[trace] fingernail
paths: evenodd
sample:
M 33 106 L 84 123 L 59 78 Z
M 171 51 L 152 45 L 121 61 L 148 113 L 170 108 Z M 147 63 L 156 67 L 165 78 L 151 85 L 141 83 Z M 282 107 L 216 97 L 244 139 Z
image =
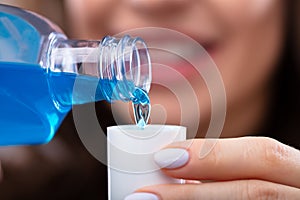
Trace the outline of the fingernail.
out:
M 203 182 L 196 180 L 187 180 L 186 179 L 185 184 L 200 184 Z
M 159 200 L 159 198 L 155 195 L 151 193 L 146 193 L 142 192 L 144 193 L 140 192 L 142 193 L 135 193 L 131 194 L 124 198 L 126 199 L 123 200 Z
M 182 148 L 167 148 L 159 151 L 154 154 L 154 159 L 157 164 L 160 168 L 164 168 L 171 169 L 178 168 L 183 166 L 187 163 L 189 159 L 189 155 L 188 151 Z

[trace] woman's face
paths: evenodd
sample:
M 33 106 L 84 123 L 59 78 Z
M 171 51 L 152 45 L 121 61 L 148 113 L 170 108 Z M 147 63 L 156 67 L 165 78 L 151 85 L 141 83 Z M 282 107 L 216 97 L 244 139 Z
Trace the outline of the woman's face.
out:
M 72 0 L 66 2 L 69 13 L 71 36 L 77 38 L 98 39 L 105 35 L 112 35 L 135 28 L 152 27 L 162 27 L 174 30 L 189 36 L 205 48 L 216 64 L 221 74 L 225 87 L 227 99 L 227 111 L 225 127 L 223 132 L 224 136 L 235 136 L 254 131 L 260 126 L 259 121 L 264 117 L 264 113 L 270 93 L 270 82 L 273 75 L 282 44 L 284 13 L 284 2 L 280 0 L 254 0 L 250 1 L 232 0 L 208 0 L 204 1 L 198 0 Z M 177 69 L 179 64 L 182 71 L 178 70 L 191 84 L 198 99 L 201 119 L 200 124 L 199 135 L 204 133 L 209 123 L 210 115 L 210 96 L 200 75 L 196 75 L 195 71 L 192 66 L 188 63 L 177 60 L 171 61 L 163 56 L 153 56 L 152 60 Z M 154 123 L 164 120 L 169 124 L 179 124 L 181 119 L 180 101 L 173 92 L 165 86 L 153 83 L 150 96 L 153 107 L 151 118 Z M 153 71 L 153 82 L 159 83 L 162 78 L 168 79 L 169 74 L 164 74 L 157 65 Z M 187 126 L 200 117 L 195 113 L 191 112 L 188 119 L 183 125 Z M 171 78 L 172 87 L 182 88 L 181 79 Z M 154 34 L 144 40 L 156 40 L 163 43 L 163 36 Z M 172 48 L 182 48 L 188 51 L 179 41 L 175 40 L 172 43 Z M 119 115 L 126 116 L 126 112 L 119 111 Z M 182 95 L 183 97 L 188 99 L 189 95 Z M 184 94 L 185 90 L 178 90 Z

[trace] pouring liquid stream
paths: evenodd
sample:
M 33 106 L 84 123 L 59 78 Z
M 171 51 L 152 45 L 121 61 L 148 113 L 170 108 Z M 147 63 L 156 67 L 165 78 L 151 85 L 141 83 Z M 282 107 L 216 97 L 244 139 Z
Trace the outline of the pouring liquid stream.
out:
M 148 94 L 143 90 L 139 88 L 136 88 L 133 94 L 134 98 L 131 99 L 132 103 L 133 110 L 135 122 L 138 127 L 142 129 L 144 129 L 148 122 L 150 116 L 151 108 L 150 100 Z

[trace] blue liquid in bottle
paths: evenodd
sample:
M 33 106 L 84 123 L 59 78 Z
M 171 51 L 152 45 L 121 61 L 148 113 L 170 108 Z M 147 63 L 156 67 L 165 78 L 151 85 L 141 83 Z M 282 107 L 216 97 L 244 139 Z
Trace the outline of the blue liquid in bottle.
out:
M 62 109 L 57 109 L 52 101 L 52 95 L 49 91 L 46 74 L 40 66 L 18 63 L 9 63 L 1 62 L 0 65 L 0 105 L 1 103 L 0 112 L 0 145 L 13 144 L 31 144 L 47 142 L 52 138 L 56 130 L 66 114 L 70 110 L 70 106 Z M 67 85 L 69 81 L 65 79 Z
M 51 140 L 66 115 L 70 110 L 73 104 L 80 104 L 102 100 L 113 101 L 117 100 L 128 101 L 133 101 L 134 105 L 145 105 L 145 99 L 149 99 L 146 104 L 150 105 L 149 98 L 147 92 L 150 88 L 151 75 L 149 55 L 142 40 L 138 38 L 131 38 L 127 36 L 121 39 L 107 37 L 100 41 L 81 41 L 69 40 L 50 22 L 33 13 L 12 7 L 0 5 L 0 134 L 0 145 L 17 145 L 46 143 Z M 145 122 L 149 115 L 144 113 Z M 125 50 L 130 52 L 129 56 L 125 54 Z M 138 69 L 144 65 L 144 70 Z M 142 50 L 138 49 L 140 44 Z

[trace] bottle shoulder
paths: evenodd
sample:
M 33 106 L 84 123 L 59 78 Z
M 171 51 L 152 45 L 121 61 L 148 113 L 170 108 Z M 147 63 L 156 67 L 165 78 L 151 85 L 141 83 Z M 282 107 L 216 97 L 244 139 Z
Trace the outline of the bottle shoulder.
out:
M 0 45 L 7 47 L 0 50 L 0 61 L 12 62 L 33 63 L 37 64 L 40 63 L 41 53 L 53 35 L 64 35 L 60 29 L 53 23 L 47 19 L 35 13 L 18 8 L 10 6 L 2 5 L 0 3 Z
M 48 35 L 53 32 L 55 32 L 63 34 L 63 32 L 60 27 L 45 17 L 34 12 L 11 6 L 0 4 L 0 13 L 6 13 L 7 15 L 11 15 L 20 18 L 30 24 L 31 24 L 31 26 L 35 27 L 38 32 L 42 35 Z

